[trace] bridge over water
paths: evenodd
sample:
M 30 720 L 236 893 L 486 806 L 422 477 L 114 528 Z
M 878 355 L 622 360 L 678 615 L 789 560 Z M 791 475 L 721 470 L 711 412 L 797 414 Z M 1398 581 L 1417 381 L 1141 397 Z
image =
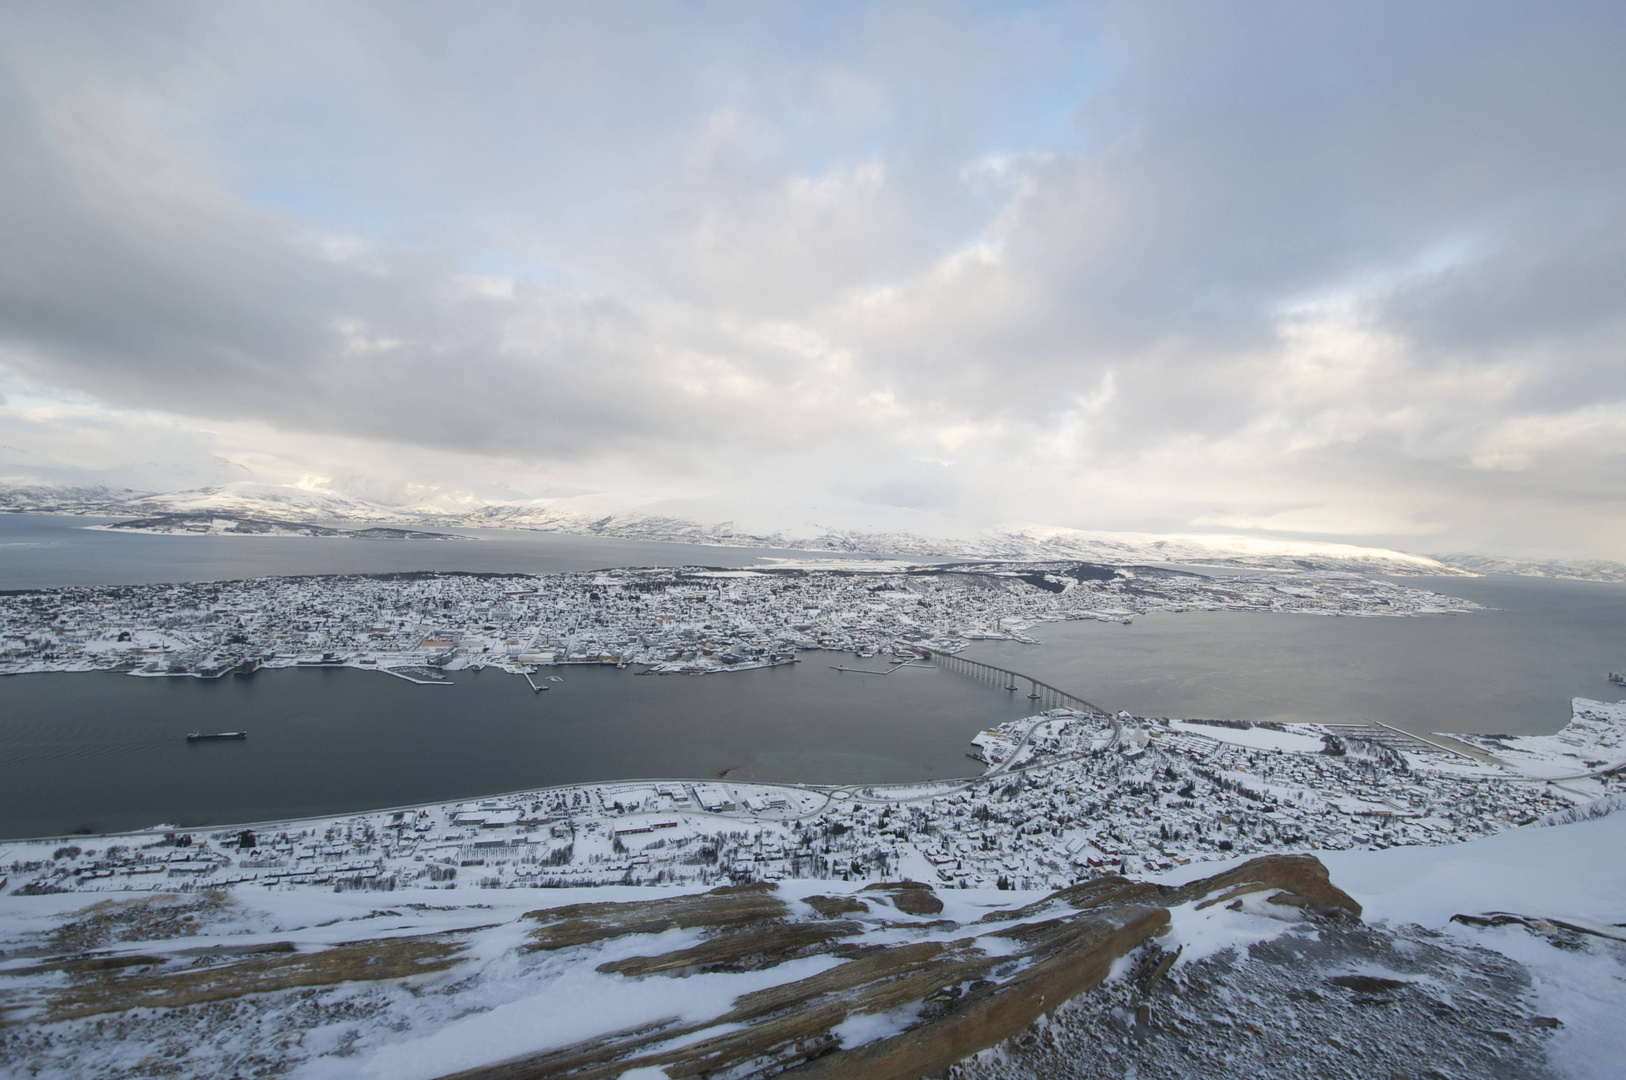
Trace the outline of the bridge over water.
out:
M 1040 709 L 1057 708 L 1069 708 L 1104 716 L 1111 716 L 1110 712 L 1078 696 L 1029 675 L 944 652 L 927 651 L 927 658 L 931 659 L 940 667 L 1011 690 L 1021 690 L 1024 683 L 1029 691 L 1028 696 Z

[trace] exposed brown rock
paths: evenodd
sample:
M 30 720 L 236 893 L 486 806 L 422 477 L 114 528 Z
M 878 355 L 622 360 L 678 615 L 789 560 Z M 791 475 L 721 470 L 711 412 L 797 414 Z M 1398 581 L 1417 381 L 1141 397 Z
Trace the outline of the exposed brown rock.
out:
M 600 964 L 597 971 L 634 976 L 654 974 L 683 975 L 708 972 L 749 970 L 773 966 L 809 952 L 833 939 L 863 933 L 863 926 L 849 921 L 822 921 L 817 923 L 798 923 L 780 922 L 755 926 L 721 936 L 692 947 L 658 955 L 636 957 Z
M 1180 886 L 1166 886 L 1109 875 L 1056 891 L 1039 901 L 1014 911 L 990 912 L 981 921 L 996 922 L 1031 918 L 1063 904 L 1078 911 L 1110 904 L 1149 904 L 1172 907 L 1195 901 L 1199 908 L 1230 901 L 1248 893 L 1277 890 L 1270 902 L 1324 912 L 1340 911 L 1359 918 L 1361 905 L 1331 883 L 1325 867 L 1312 855 L 1274 855 L 1255 858 L 1221 873 Z
M 771 882 L 736 886 L 723 886 L 701 894 L 688 894 L 646 901 L 587 903 L 531 912 L 523 916 L 543 924 L 530 935 L 529 950 L 553 950 L 636 933 L 660 933 L 674 928 L 735 927 L 786 917 L 789 907 L 774 894 L 776 887 Z
M 196 935 L 205 926 L 228 911 L 233 901 L 217 890 L 186 896 L 169 893 L 161 893 L 133 900 L 105 900 L 78 911 L 73 921 L 63 924 L 52 934 L 54 950 L 61 952 L 78 952 L 126 940 L 151 941 Z
M 855 897 L 816 896 L 807 902 L 823 919 L 797 919 L 768 886 L 720 889 L 666 900 L 576 905 L 530 916 L 542 924 L 532 935 L 532 948 L 560 949 L 626 934 L 696 926 L 713 932 L 707 940 L 683 950 L 605 963 L 597 970 L 635 976 L 770 966 L 800 956 L 824 954 L 845 961 L 811 976 L 743 995 L 721 1017 L 685 1024 L 670 1020 L 456 1075 L 456 1080 L 607 1080 L 633 1068 L 655 1067 L 673 1079 L 727 1074 L 739 1078 L 787 1075 L 812 1080 L 859 1077 L 869 1080 L 917 1080 L 1018 1034 L 1040 1016 L 1106 979 L 1114 961 L 1167 930 L 1172 907 L 1230 901 L 1253 892 L 1308 913 L 1358 917 L 1360 906 L 1332 884 L 1315 858 L 1271 856 L 1177 888 L 1109 876 L 1064 889 L 1019 910 L 992 912 L 962 933 L 955 922 L 835 921 L 829 916 L 869 910 Z M 843 1048 L 834 1030 L 850 1017 L 883 1014 L 914 1016 L 903 1030 L 863 1046 Z M 870 885 L 863 892 L 887 897 L 901 912 L 940 915 L 943 901 L 921 882 Z M 1168 973 L 1179 954 L 1152 949 L 1135 979 L 1142 994 Z M 865 941 L 858 935 L 892 926 L 906 926 L 929 938 L 904 944 Z M 987 937 L 1003 938 L 1007 946 L 985 951 Z
M 1078 911 L 1113 904 L 1163 904 L 1171 890 L 1154 884 L 1134 881 L 1115 875 L 1108 875 L 1057 891 L 1040 900 L 1019 909 L 991 912 L 983 916 L 983 922 L 1004 922 L 1016 919 L 1027 919 L 1063 905 Z
M 804 902 L 810 906 L 823 918 L 833 918 L 846 914 L 860 914 L 869 912 L 871 907 L 863 901 L 853 896 L 838 896 L 815 895 L 804 898 Z
M 296 988 L 333 985 L 341 982 L 392 979 L 444 970 L 457 962 L 466 948 L 442 934 L 349 943 L 315 952 L 256 955 L 236 963 L 133 976 L 121 976 L 117 967 L 78 970 L 89 979 L 46 996 L 46 1011 L 51 1022 L 139 1008 L 170 1008 L 233 999 L 249 994 Z
M 942 901 L 937 897 L 929 885 L 913 881 L 875 883 L 864 888 L 866 892 L 880 892 L 889 896 L 897 910 L 913 915 L 939 915 L 943 909 Z
M 1072 948 L 1039 963 L 1016 976 L 1000 988 L 937 1021 L 863 1047 L 830 1053 L 782 1074 L 804 1080 L 862 1077 L 866 1080 L 917 1080 L 1020 1032 L 1040 1016 L 1105 979 L 1113 962 L 1167 924 L 1169 916 L 1164 908 L 1139 909 L 1138 916 L 1118 926 L 1092 920 L 1091 931 L 1081 934 Z
M 1411 984 L 1404 981 L 1368 976 L 1351 975 L 1333 977 L 1327 980 L 1331 984 L 1360 993 L 1373 994 L 1382 993 L 1400 989 Z
M 1315 857 L 1307 855 L 1272 855 L 1253 859 L 1219 874 L 1178 887 L 1165 903 L 1175 906 L 1221 892 L 1226 894 L 1219 899 L 1229 899 L 1252 891 L 1280 890 L 1271 900 L 1325 913 L 1337 912 L 1360 918 L 1362 907 L 1346 893 L 1332 884 L 1326 868 Z
M 1144 963 L 1132 978 L 1141 993 L 1148 993 L 1168 972 L 1183 952 L 1183 945 L 1169 953 L 1153 945 Z

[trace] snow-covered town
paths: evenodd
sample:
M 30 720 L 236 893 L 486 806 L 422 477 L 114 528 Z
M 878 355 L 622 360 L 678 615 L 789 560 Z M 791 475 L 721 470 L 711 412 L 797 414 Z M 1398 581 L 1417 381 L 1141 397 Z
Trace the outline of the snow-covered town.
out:
M 1576 699 L 1574 720 L 1555 736 L 1497 739 L 1498 757 L 1366 725 L 1273 725 L 1092 715 L 1056 709 L 988 730 L 973 741 L 988 768 L 980 777 L 896 786 L 775 785 L 674 779 L 574 785 L 454 803 L 315 820 L 189 831 L 166 827 L 118 837 L 0 844 L 10 893 L 141 892 L 219 888 L 352 890 L 522 888 L 594 885 L 709 885 L 810 878 L 846 881 L 917 879 L 942 888 L 1059 889 L 1104 874 L 1134 874 L 1245 854 L 1447 844 L 1525 824 L 1626 789 L 1626 707 Z
M 1346 572 L 1266 573 L 1215 578 L 1181 570 L 1071 563 L 921 565 L 873 563 L 785 564 L 761 570 L 625 569 L 532 576 L 439 573 L 267 578 L 216 582 L 52 589 L 0 595 L 0 674 L 53 671 L 121 670 L 140 675 L 214 676 L 266 667 L 325 664 L 382 670 L 420 681 L 470 666 L 498 666 L 517 673 L 564 662 L 640 665 L 661 673 L 737 670 L 792 661 L 799 650 L 828 649 L 913 656 L 924 646 L 951 653 L 980 638 L 1025 639 L 1025 630 L 1045 621 L 1086 618 L 1125 620 L 1150 611 L 1243 610 L 1349 616 L 1452 614 L 1476 609 L 1469 601 Z

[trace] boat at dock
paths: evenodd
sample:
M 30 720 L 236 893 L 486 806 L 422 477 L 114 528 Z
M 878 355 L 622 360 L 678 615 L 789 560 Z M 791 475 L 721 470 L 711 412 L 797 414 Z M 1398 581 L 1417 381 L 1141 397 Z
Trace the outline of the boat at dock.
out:
M 246 732 L 238 731 L 228 732 L 209 733 L 191 732 L 185 737 L 188 743 L 194 742 L 224 740 L 244 740 L 247 736 Z
M 1610 682 L 1622 686 L 1626 686 L 1626 674 L 1613 672 L 1610 672 L 1608 678 Z

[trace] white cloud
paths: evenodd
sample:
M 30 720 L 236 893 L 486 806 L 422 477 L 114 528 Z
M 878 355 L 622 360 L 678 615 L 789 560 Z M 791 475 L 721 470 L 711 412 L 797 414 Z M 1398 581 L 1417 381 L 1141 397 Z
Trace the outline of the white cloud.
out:
M 1626 458 L 1626 403 L 1611 403 L 1587 407 L 1562 414 L 1517 416 L 1499 423 L 1474 449 L 1471 461 L 1477 469 L 1528 472 L 1556 458 L 1571 460 L 1591 458 L 1620 463 Z
M 1229 528 L 1464 545 L 1585 541 L 1620 557 L 1626 317 L 1614 285 L 1626 271 L 1626 77 L 1607 50 L 1619 12 L 1392 8 L 1161 11 L 1136 5 L 1010 15 L 942 8 L 831 13 L 815 32 L 790 8 L 717 22 L 685 12 L 490 5 L 482 19 L 364 4 L 302 8 L 175 8 L 138 14 L 55 5 L 0 14 L 0 326 L 3 441 L 91 468 L 157 461 L 145 475 L 212 475 L 220 458 L 271 482 L 326 476 L 337 489 L 456 501 L 485 491 L 712 490 L 787 482 L 991 521 L 1018 518 L 1103 528 Z M 1519 57 L 1513 80 L 1494 58 Z

